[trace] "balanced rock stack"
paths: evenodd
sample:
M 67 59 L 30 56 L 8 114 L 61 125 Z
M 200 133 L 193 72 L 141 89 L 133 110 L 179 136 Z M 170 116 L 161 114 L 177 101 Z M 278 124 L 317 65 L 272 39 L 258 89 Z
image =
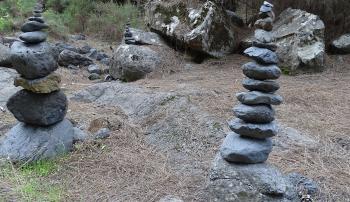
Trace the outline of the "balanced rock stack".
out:
M 127 22 L 125 31 L 124 36 L 125 44 L 131 45 L 129 44 L 135 44 L 136 42 L 131 31 L 130 30 L 130 22 Z
M 276 136 L 278 128 L 275 121 L 275 112 L 271 105 L 280 105 L 283 101 L 282 97 L 274 93 L 279 89 L 279 84 L 275 80 L 279 78 L 281 74 L 281 70 L 276 65 L 278 62 L 278 58 L 275 52 L 275 45 L 272 44 L 273 38 L 270 32 L 272 29 L 272 19 L 266 14 L 261 14 L 266 11 L 269 12 L 264 3 L 260 15 L 264 17 L 255 23 L 256 28 L 254 46 L 249 48 L 244 51 L 245 55 L 255 60 L 254 62 L 250 62 L 242 66 L 243 72 L 247 78 L 243 80 L 243 86 L 249 91 L 240 93 L 236 95 L 241 104 L 235 106 L 233 110 L 234 114 L 237 118 L 229 122 L 229 127 L 233 132 L 228 134 L 220 150 L 221 155 L 227 162 L 252 164 L 265 162 L 272 150 L 272 144 L 271 137 Z
M 64 118 L 66 114 L 68 105 L 67 99 L 64 93 L 60 91 L 60 85 L 61 79 L 59 75 L 53 72 L 58 68 L 57 59 L 54 48 L 46 41 L 48 34 L 42 31 L 48 27 L 41 15 L 43 11 L 42 3 L 38 2 L 35 7 L 33 12 L 34 16 L 29 18 L 27 22 L 21 27 L 23 33 L 18 37 L 23 41 L 15 41 L 11 47 L 11 60 L 13 67 L 21 76 L 16 78 L 14 84 L 23 88 L 9 99 L 6 106 L 20 123 L 10 130 L 0 144 L 0 157 L 5 156 L 13 161 L 31 161 L 40 159 L 53 157 L 58 153 L 68 151 L 72 146 L 74 132 L 72 124 Z

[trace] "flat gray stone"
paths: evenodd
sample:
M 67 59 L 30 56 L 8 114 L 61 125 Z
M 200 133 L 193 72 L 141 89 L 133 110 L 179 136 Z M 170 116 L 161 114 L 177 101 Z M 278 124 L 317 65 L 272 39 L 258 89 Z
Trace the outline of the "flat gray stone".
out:
M 22 33 L 19 37 L 19 38 L 27 43 L 39 43 L 45 41 L 46 41 L 48 35 L 47 34 L 47 33 L 39 31 L 34 31 L 36 32 L 30 32 Z
M 0 141 L 0 159 L 8 159 L 12 162 L 17 162 L 28 163 L 44 159 L 50 159 L 55 157 L 66 153 L 72 150 L 76 134 L 72 124 L 66 119 L 56 124 L 48 127 L 41 127 L 30 125 L 23 123 L 19 123 L 14 127 L 10 131 L 4 135 Z
M 251 91 L 259 91 L 267 93 L 272 93 L 276 91 L 280 88 L 280 85 L 275 81 L 271 80 L 267 80 L 263 81 L 252 79 L 247 78 L 242 81 L 242 83 L 243 87 Z
M 244 75 L 252 79 L 261 80 L 273 80 L 278 79 L 281 75 L 282 73 L 278 66 L 274 65 L 261 65 L 255 62 L 250 62 L 243 65 L 242 68 Z
M 273 33 L 271 32 L 266 31 L 261 29 L 256 29 L 254 35 L 255 39 L 262 43 L 270 43 L 274 41 Z
M 68 102 L 65 94 L 60 91 L 56 91 L 48 94 L 41 94 L 33 93 L 27 90 L 20 90 L 10 98 L 7 103 L 7 107 L 16 118 L 18 120 L 22 122 L 34 125 L 42 126 L 46 126 L 54 124 L 63 120 L 67 110 L 68 106 Z
M 63 66 L 68 67 L 68 65 L 85 66 L 87 66 L 93 64 L 93 61 L 89 58 L 84 55 L 68 50 L 63 50 L 59 55 L 58 61 L 59 65 Z
M 277 64 L 278 62 L 278 58 L 276 53 L 268 49 L 255 47 L 251 47 L 247 49 L 244 52 L 245 55 L 252 58 L 258 62 L 264 64 Z
M 289 182 L 287 177 L 282 174 L 280 170 L 271 165 L 265 163 L 255 164 L 240 164 L 230 163 L 226 161 L 218 153 L 213 162 L 209 174 L 209 184 L 208 188 L 210 199 L 207 201 L 228 202 L 292 202 L 290 201 L 296 202 L 300 201 L 298 196 L 298 192 L 291 182 Z
M 57 60 L 56 51 L 48 42 L 44 42 L 37 44 L 28 44 L 21 42 L 14 42 L 11 47 L 11 61 L 14 69 L 19 73 L 26 79 L 36 79 L 47 76 L 58 68 Z
M 277 135 L 278 131 L 278 127 L 274 120 L 273 122 L 266 124 L 257 124 L 247 123 L 240 119 L 237 118 L 232 120 L 228 123 L 230 129 L 239 135 L 253 138 L 262 139 L 269 138 Z
M 235 116 L 243 120 L 248 123 L 269 123 L 273 121 L 274 119 L 275 112 L 273 108 L 271 106 L 267 105 L 251 105 L 251 106 L 243 104 L 236 105 L 233 109 Z
M 237 93 L 236 96 L 239 101 L 244 104 L 249 105 L 265 104 L 270 105 L 279 105 L 283 102 L 283 98 L 279 95 L 268 93 L 264 93 L 257 91 L 252 91 L 248 92 L 245 92 Z
M 27 32 L 40 31 L 40 30 L 48 28 L 48 25 L 44 23 L 42 23 L 35 21 L 29 21 L 25 23 L 24 23 L 21 28 L 22 33 L 23 32 Z M 41 17 L 41 15 L 39 16 L 33 16 L 36 17 Z
M 89 64 L 87 71 L 88 69 L 88 72 L 92 74 L 93 73 L 98 74 L 102 74 L 102 70 L 100 68 L 97 64 L 91 64 L 90 66 Z
M 234 163 L 239 163 L 252 164 L 265 162 L 268 158 L 268 157 L 272 150 L 272 143 L 271 139 L 256 139 L 244 137 L 232 132 L 228 133 L 220 149 L 220 154 L 226 161 Z

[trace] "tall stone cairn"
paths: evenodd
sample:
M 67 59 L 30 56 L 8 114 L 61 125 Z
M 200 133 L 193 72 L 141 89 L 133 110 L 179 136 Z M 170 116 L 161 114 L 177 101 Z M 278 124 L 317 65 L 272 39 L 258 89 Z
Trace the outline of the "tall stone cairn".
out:
M 23 41 L 15 41 L 11 47 L 11 60 L 13 67 L 21 76 L 15 78 L 14 85 L 24 87 L 10 98 L 7 103 L 7 108 L 15 117 L 20 122 L 9 131 L 0 142 L 0 158 L 4 158 L 9 159 L 14 162 L 30 162 L 53 157 L 71 150 L 73 145 L 75 130 L 71 122 L 65 118 L 68 106 L 67 96 L 60 89 L 61 77 L 54 72 L 58 67 L 56 49 L 46 41 L 48 36 L 43 30 L 49 28 L 42 17 L 43 9 L 43 2 L 39 0 L 36 4 L 33 11 L 33 16 L 28 18 L 21 28 L 22 34 L 18 37 Z
M 134 37 L 133 36 L 132 32 L 130 31 L 130 27 L 131 25 L 129 21 L 128 21 L 126 25 L 125 31 L 124 34 L 124 40 L 125 44 L 131 45 L 136 43 L 136 41 Z
M 255 60 L 242 66 L 243 72 L 246 77 L 241 84 L 249 91 L 235 94 L 240 103 L 233 108 L 235 119 L 229 121 L 229 126 L 232 131 L 226 137 L 220 149 L 221 156 L 227 161 L 233 163 L 253 164 L 266 162 L 272 149 L 272 143 L 271 138 L 277 134 L 278 128 L 275 119 L 275 111 L 271 105 L 280 105 L 283 101 L 282 97 L 274 93 L 281 87 L 276 81 L 281 75 L 281 71 L 277 65 L 278 58 L 275 52 L 277 46 L 273 44 L 273 37 L 271 33 L 273 20 L 270 14 L 272 6 L 265 2 L 260 11 L 260 19 L 255 24 L 255 40 L 252 46 L 244 51 L 245 55 Z

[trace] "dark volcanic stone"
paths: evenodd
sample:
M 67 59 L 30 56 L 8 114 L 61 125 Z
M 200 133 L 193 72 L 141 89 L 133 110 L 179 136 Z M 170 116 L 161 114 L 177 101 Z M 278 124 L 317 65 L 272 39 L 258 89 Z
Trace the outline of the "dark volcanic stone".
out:
M 266 161 L 268 157 L 272 150 L 272 143 L 271 139 L 254 139 L 250 138 L 242 137 L 235 133 L 228 133 L 220 149 L 220 154 L 226 161 L 236 163 L 245 163 L 249 164 L 262 163 Z
M 39 43 L 45 41 L 46 41 L 47 37 L 47 33 L 39 31 L 34 31 L 36 32 L 29 32 L 23 33 L 18 37 L 22 40 L 28 43 Z
M 35 21 L 29 21 L 25 23 L 24 23 L 21 28 L 22 33 L 23 32 L 27 32 L 40 31 L 40 30 L 48 28 L 48 25 L 46 24 Z
M 43 42 L 38 44 L 28 44 L 21 42 L 14 42 L 11 48 L 11 59 L 13 67 L 26 79 L 35 79 L 43 77 L 48 75 L 54 71 L 58 68 L 57 60 L 54 48 L 50 46 L 47 42 Z
M 61 66 L 63 66 L 67 67 L 69 65 L 83 66 L 87 66 L 93 64 L 93 61 L 89 58 L 85 56 L 75 52 L 67 50 L 63 50 L 60 54 L 59 56 L 59 60 L 58 61 Z
M 8 100 L 7 105 L 8 109 L 12 112 L 16 119 L 22 122 L 34 125 L 42 126 L 46 126 L 54 124 L 63 120 L 67 110 L 67 99 L 65 95 L 60 91 L 56 91 L 52 93 L 46 94 L 38 94 L 25 90 L 21 90 L 15 94 Z
M 269 138 L 277 135 L 278 129 L 277 125 L 274 121 L 270 123 L 266 124 L 257 124 L 247 123 L 240 119 L 236 118 L 237 119 L 230 120 L 228 124 L 231 130 L 240 135 L 243 136 L 254 138 L 261 139 Z
M 276 65 L 266 65 L 268 66 L 261 65 L 255 62 L 251 62 L 244 64 L 242 67 L 243 72 L 247 77 L 258 80 L 263 80 L 278 79 L 280 76 L 282 72 L 281 71 Z
M 259 91 L 267 93 L 269 93 L 277 91 L 280 87 L 278 83 L 276 81 L 268 80 L 263 81 L 251 79 L 248 78 L 243 80 L 242 85 L 248 90 L 255 91 Z
M 28 20 L 31 21 L 35 21 L 41 23 L 45 23 L 44 19 L 41 17 L 29 17 Z
M 283 98 L 279 95 L 268 93 L 264 93 L 257 91 L 252 91 L 248 92 L 245 92 L 237 93 L 236 96 L 239 101 L 244 104 L 251 105 L 263 104 L 272 105 L 279 105 L 283 102 Z
M 233 109 L 235 116 L 243 120 L 248 123 L 269 123 L 273 121 L 274 119 L 275 112 L 273 108 L 271 106 L 267 105 L 253 105 L 251 106 L 243 104 L 236 105 Z
M 43 16 L 39 13 L 33 13 L 33 16 L 36 17 L 41 17 Z
M 250 47 L 244 51 L 244 54 L 252 58 L 258 62 L 264 64 L 276 64 L 278 63 L 278 59 L 277 54 L 268 49 L 255 47 Z

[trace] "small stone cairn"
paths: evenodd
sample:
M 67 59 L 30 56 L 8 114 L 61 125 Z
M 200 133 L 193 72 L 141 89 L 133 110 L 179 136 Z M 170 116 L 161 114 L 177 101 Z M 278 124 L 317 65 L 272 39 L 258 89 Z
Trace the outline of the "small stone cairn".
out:
M 278 62 L 278 58 L 275 52 L 276 46 L 272 43 L 273 39 L 271 32 L 273 21 L 268 13 L 272 11 L 272 5 L 264 1 L 264 5 L 261 8 L 260 16 L 264 17 L 256 22 L 255 40 L 252 47 L 245 50 L 244 54 L 255 60 L 242 66 L 243 72 L 246 77 L 241 84 L 249 91 L 236 94 L 237 99 L 241 103 L 233 108 L 234 114 L 237 118 L 229 122 L 229 128 L 233 131 L 228 134 L 221 147 L 220 152 L 222 157 L 227 161 L 233 163 L 253 164 L 266 162 L 272 149 L 272 143 L 271 138 L 277 134 L 278 128 L 275 119 L 275 112 L 271 105 L 280 105 L 283 101 L 282 97 L 274 93 L 281 87 L 275 80 L 279 78 L 281 74 L 281 70 L 276 65 Z
M 60 88 L 61 77 L 54 72 L 58 67 L 57 60 L 57 55 L 54 48 L 46 41 L 48 35 L 41 30 L 48 28 L 42 16 L 43 10 L 43 5 L 41 0 L 34 6 L 33 17 L 28 18 L 28 21 L 23 24 L 21 28 L 22 34 L 18 37 L 23 41 L 15 41 L 11 47 L 11 60 L 13 68 L 21 75 L 14 80 L 15 86 L 20 86 L 24 89 L 19 91 L 10 98 L 7 103 L 7 107 L 10 111 L 20 123 L 13 128 L 6 134 L 4 139 L 0 143 L 0 157 L 5 157 L 13 161 L 33 161 L 45 158 L 55 157 L 58 153 L 65 152 L 71 149 L 74 133 L 73 126 L 68 120 L 64 119 L 68 106 L 67 98 Z
M 126 25 L 124 36 L 125 44 L 131 45 L 136 44 L 136 41 L 134 37 L 133 36 L 132 32 L 130 30 L 130 25 L 131 25 L 129 21 L 128 21 Z

